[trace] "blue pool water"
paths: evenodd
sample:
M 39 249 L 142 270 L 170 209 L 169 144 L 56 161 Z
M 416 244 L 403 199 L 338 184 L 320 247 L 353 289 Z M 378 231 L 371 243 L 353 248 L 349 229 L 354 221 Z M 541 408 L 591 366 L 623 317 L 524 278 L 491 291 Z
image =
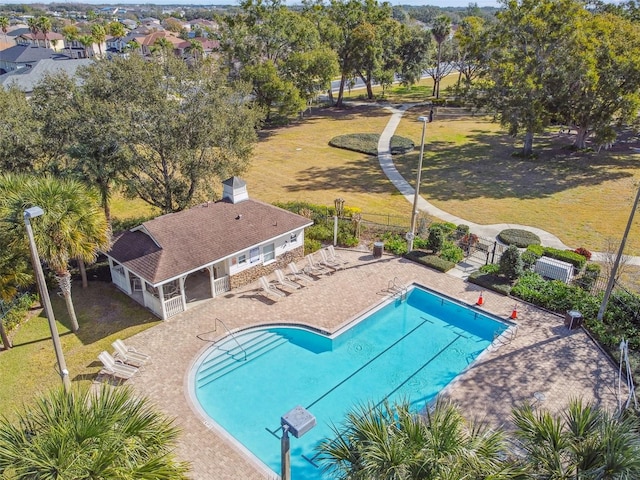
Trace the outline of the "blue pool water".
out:
M 230 337 L 207 350 L 196 363 L 191 376 L 191 388 L 203 412 L 274 472 L 280 474 L 280 417 L 300 404 L 316 417 L 318 425 L 301 438 L 291 438 L 291 458 L 292 478 L 299 480 L 318 480 L 323 478 L 321 469 L 314 465 L 315 447 L 323 438 L 332 436 L 331 425 L 340 425 L 346 413 L 356 405 L 384 400 L 408 399 L 416 410 L 421 409 L 488 347 L 495 336 L 508 328 L 506 324 L 456 302 L 419 288 L 412 288 L 404 301 L 395 299 L 331 338 L 301 328 L 277 327 L 251 329 Z

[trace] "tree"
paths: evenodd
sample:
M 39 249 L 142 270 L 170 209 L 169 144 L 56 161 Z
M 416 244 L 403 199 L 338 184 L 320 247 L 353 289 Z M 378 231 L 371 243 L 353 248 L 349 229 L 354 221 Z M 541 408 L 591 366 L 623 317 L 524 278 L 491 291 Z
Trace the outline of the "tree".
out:
M 78 39 L 80 35 L 80 32 L 77 26 L 73 25 L 67 25 L 62 28 L 62 34 L 64 38 L 67 47 L 71 56 L 71 49 L 72 43 Z
M 470 16 L 465 18 L 458 28 L 454 36 L 455 44 L 455 59 L 453 63 L 459 74 L 457 89 L 468 89 L 484 67 L 484 51 L 486 28 L 484 19 L 476 16 Z M 464 81 L 464 87 L 460 85 L 462 78 Z
M 115 58 L 105 66 L 105 91 L 111 91 L 111 101 L 116 102 L 127 115 L 127 125 L 122 143 L 132 165 L 124 175 L 124 186 L 130 195 L 138 197 L 166 213 L 182 210 L 198 202 L 213 198 L 217 178 L 227 178 L 241 173 L 247 166 L 256 137 L 256 128 L 261 120 L 261 115 L 249 98 L 250 90 L 246 84 L 240 82 L 228 83 L 227 78 L 207 62 L 190 68 L 181 59 L 171 56 L 160 62 L 148 62 L 137 54 L 127 59 Z
M 163 37 L 157 39 L 154 43 L 151 48 L 151 53 L 156 54 L 163 58 L 170 53 L 173 49 L 173 44 L 165 38 Z
M 409 27 L 403 26 L 401 31 L 400 42 L 397 49 L 398 63 L 398 67 L 396 72 L 399 76 L 403 85 L 411 86 L 418 82 L 421 78 L 428 59 L 431 37 L 430 33 L 419 27 Z
M 91 28 L 91 36 L 95 42 L 98 46 L 100 57 L 104 56 L 103 55 L 102 50 L 102 45 L 106 39 L 106 31 L 103 25 L 99 24 L 94 24 Z
M 449 37 L 451 30 L 451 20 L 446 15 L 441 15 L 435 19 L 431 32 L 436 43 L 437 47 L 436 65 L 434 79 L 434 89 L 433 93 L 436 98 L 439 98 L 440 82 L 442 78 L 448 72 L 442 71 L 442 58 L 443 44 Z
M 8 17 L 4 16 L 0 16 L 0 29 L 3 33 L 5 35 L 5 39 L 6 39 L 6 35 L 8 31 L 8 28 L 10 24 Z
M 39 29 L 38 19 L 34 17 L 30 17 L 27 21 L 27 25 L 31 33 L 34 37 L 34 41 Z
M 319 447 L 321 461 L 332 478 L 349 479 L 406 480 L 480 478 L 515 478 L 520 471 L 515 465 L 503 458 L 503 454 L 507 449 L 502 432 L 490 431 L 481 425 L 468 424 L 455 407 L 439 400 L 432 410 L 428 409 L 423 416 L 411 411 L 408 402 L 392 404 L 385 402 L 379 406 L 367 405 L 353 410 L 347 414 L 344 425 L 333 428 L 334 438 L 322 441 Z
M 40 256 L 54 272 L 64 297 L 74 333 L 79 329 L 71 296 L 71 284 L 69 268 L 69 259 L 78 258 L 88 262 L 95 261 L 98 251 L 108 248 L 110 240 L 110 230 L 100 208 L 97 194 L 76 180 L 55 178 L 51 176 L 39 177 L 15 177 L 3 174 L 0 178 L 0 223 L 8 225 L 13 237 L 13 248 L 23 248 L 27 241 L 24 227 L 23 214 L 25 208 L 38 205 L 46 212 L 32 223 L 35 242 Z
M 39 30 L 43 33 L 45 42 L 45 47 L 49 47 L 48 33 L 50 32 L 52 27 L 51 21 L 48 17 L 42 16 L 37 19 L 37 26 Z
M 54 478 L 86 479 L 103 478 L 122 480 L 134 478 L 166 480 L 175 479 L 186 479 L 187 465 L 176 460 L 173 451 L 179 431 L 170 420 L 153 408 L 146 399 L 137 399 L 130 388 L 104 386 L 98 390 L 76 389 L 67 394 L 61 389 L 44 394 L 19 414 L 13 423 L 5 417 L 0 421 L 0 475 L 18 480 L 42 480 Z
M 126 30 L 123 24 L 119 22 L 115 21 L 110 23 L 109 23 L 108 27 L 110 35 L 117 39 L 120 50 L 122 50 L 120 47 L 120 40 L 126 36 Z
M 511 280 L 513 280 L 521 276 L 523 272 L 523 261 L 521 257 L 519 249 L 514 245 L 510 245 L 503 253 L 500 259 L 500 273 Z
M 189 48 L 188 46 L 186 52 L 190 54 L 194 60 L 195 63 L 197 64 L 204 54 L 204 50 L 201 42 L 194 40 L 190 42 Z
M 33 114 L 32 106 L 23 92 L 14 85 L 8 89 L 0 88 L 0 172 L 32 172 L 37 168 L 39 159 L 42 152 L 41 145 L 40 126 Z
M 85 58 L 89 58 L 90 54 L 89 52 L 89 48 L 94 44 L 94 40 L 93 36 L 89 35 L 81 35 L 78 39 L 78 40 L 83 47 L 84 49 Z M 94 53 L 92 50 L 91 55 L 92 57 Z
M 596 408 L 579 400 L 574 400 L 558 415 L 552 416 L 549 412 L 526 405 L 513 410 L 513 421 L 516 427 L 515 433 L 525 454 L 525 461 L 531 471 L 531 478 L 571 478 L 580 480 L 640 478 L 640 439 L 637 421 L 630 416 L 615 418 L 605 411 Z

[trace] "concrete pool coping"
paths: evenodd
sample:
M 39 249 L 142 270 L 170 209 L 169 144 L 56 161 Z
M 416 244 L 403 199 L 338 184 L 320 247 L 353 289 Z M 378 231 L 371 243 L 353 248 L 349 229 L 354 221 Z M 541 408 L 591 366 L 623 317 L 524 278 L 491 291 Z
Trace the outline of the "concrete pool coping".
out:
M 404 285 L 415 282 L 464 304 L 473 306 L 482 288 L 449 275 L 440 273 L 401 258 L 385 255 L 380 259 L 374 259 L 370 252 L 340 251 L 351 262 L 347 268 L 319 278 L 312 284 L 274 302 L 263 299 L 256 284 L 247 286 L 191 309 L 127 340 L 129 344 L 153 356 L 153 361 L 128 382 L 139 393 L 149 398 L 160 409 L 175 419 L 175 424 L 183 430 L 176 449 L 177 457 L 191 463 L 190 479 L 265 479 L 270 474 L 260 469 L 224 435 L 212 429 L 193 408 L 189 396 L 188 378 L 191 366 L 207 346 L 197 335 L 212 331 L 216 317 L 222 318 L 231 331 L 268 323 L 309 325 L 320 331 L 335 332 L 362 313 L 383 301 L 389 281 L 397 277 Z M 534 394 L 543 393 L 543 406 L 554 412 L 565 406 L 570 398 L 579 397 L 610 409 L 617 407 L 616 394 L 617 369 L 582 329 L 569 331 L 559 316 L 489 291 L 483 291 L 485 302 L 479 309 L 507 321 L 515 303 L 518 308 L 518 333 L 510 342 L 484 354 L 446 389 L 446 396 L 458 404 L 467 418 L 482 418 L 492 427 L 507 426 L 512 407 L 535 399 Z M 226 333 L 220 329 L 218 339 Z

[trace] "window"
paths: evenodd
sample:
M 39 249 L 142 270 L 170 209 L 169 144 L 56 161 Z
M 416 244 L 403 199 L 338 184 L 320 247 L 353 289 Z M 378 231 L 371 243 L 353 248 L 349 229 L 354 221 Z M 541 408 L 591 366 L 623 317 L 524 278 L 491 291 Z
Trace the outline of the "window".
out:
M 290 235 L 290 239 L 291 243 L 296 243 L 297 241 L 297 233 L 293 233 Z
M 275 247 L 273 243 L 271 244 L 266 245 L 263 247 L 264 263 L 266 263 L 275 259 Z
M 259 256 L 260 256 L 258 247 L 257 247 L 250 249 L 250 263 L 254 263 L 258 261 L 259 261 Z
M 241 265 L 246 263 L 247 261 L 246 253 L 238 256 L 238 264 L 240 264 Z

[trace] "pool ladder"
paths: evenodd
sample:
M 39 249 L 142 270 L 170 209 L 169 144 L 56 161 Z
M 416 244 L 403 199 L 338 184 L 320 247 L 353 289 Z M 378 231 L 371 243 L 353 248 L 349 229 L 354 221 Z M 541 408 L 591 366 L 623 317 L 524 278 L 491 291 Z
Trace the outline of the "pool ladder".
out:
M 246 361 L 247 357 L 247 352 L 239 342 L 235 336 L 222 320 L 216 317 L 214 327 L 214 331 L 217 331 L 217 326 L 219 322 L 224 328 L 228 334 L 235 342 L 241 350 L 243 352 L 244 356 L 243 360 Z
M 398 277 L 394 277 L 394 279 L 390 280 L 388 286 L 387 290 L 391 293 L 392 296 L 397 297 L 402 301 L 406 300 L 408 292 L 408 287 L 400 284 Z

